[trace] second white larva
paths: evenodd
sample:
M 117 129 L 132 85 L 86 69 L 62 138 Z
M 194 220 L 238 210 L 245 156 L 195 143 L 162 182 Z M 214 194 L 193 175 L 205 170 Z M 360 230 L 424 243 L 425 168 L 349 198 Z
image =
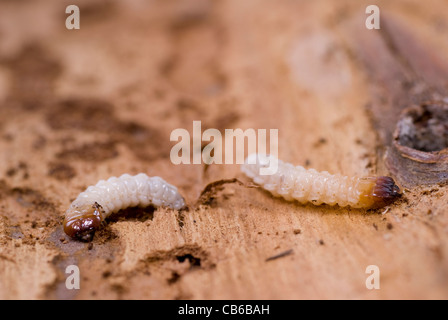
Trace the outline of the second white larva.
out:
M 185 207 L 185 202 L 175 186 L 169 184 L 160 177 L 149 177 L 145 174 L 141 173 L 135 176 L 124 174 L 119 177 L 111 177 L 107 181 L 101 180 L 94 186 L 90 186 L 73 201 L 66 213 L 64 221 L 64 230 L 66 234 L 74 238 L 85 241 L 91 241 L 95 232 L 109 215 L 125 208 L 138 206 L 145 207 L 150 205 L 166 207 L 179 210 Z
M 310 202 L 316 205 L 324 203 L 329 205 L 350 206 L 356 208 L 376 208 L 384 206 L 392 202 L 401 195 L 400 190 L 392 178 L 383 176 L 373 177 L 348 177 L 337 174 L 333 175 L 327 172 L 318 172 L 313 169 L 306 169 L 300 166 L 295 166 L 277 159 L 270 155 L 252 154 L 246 160 L 241 169 L 248 177 L 252 178 L 255 183 L 260 185 L 275 196 L 284 198 L 287 200 L 296 200 L 302 203 Z M 271 161 L 278 161 L 277 171 L 275 174 L 265 175 L 260 175 L 260 169 L 269 167 Z

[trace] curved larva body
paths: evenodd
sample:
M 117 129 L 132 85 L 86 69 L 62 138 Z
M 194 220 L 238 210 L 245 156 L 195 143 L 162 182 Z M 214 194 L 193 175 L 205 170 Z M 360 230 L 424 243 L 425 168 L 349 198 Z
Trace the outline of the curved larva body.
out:
M 400 191 L 391 177 L 349 177 L 338 175 L 333 175 L 327 172 L 318 172 L 312 168 L 308 170 L 300 166 L 295 166 L 277 159 L 269 155 L 261 155 L 253 154 L 248 157 L 242 167 L 242 171 L 256 183 L 260 185 L 275 196 L 284 198 L 287 200 L 296 200 L 302 203 L 310 202 L 316 205 L 324 203 L 329 205 L 350 206 L 356 208 L 369 208 L 380 207 L 389 204 L 400 195 Z M 275 174 L 265 175 L 260 174 L 260 168 L 268 168 L 271 160 L 278 161 L 278 169 Z
M 109 215 L 125 208 L 138 206 L 145 207 L 150 205 L 167 207 L 178 210 L 185 206 L 185 202 L 182 196 L 178 193 L 177 188 L 169 184 L 160 177 L 149 177 L 145 174 L 141 173 L 135 176 L 125 174 L 119 177 L 111 177 L 107 181 L 101 180 L 94 186 L 90 186 L 73 201 L 66 213 L 64 223 L 64 230 L 69 236 L 83 240 L 91 240 L 95 232 Z

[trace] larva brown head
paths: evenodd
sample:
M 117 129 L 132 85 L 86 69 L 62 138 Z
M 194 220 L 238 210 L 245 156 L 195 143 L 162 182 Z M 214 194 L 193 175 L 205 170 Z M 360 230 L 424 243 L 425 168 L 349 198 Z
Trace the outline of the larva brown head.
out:
M 394 180 L 390 177 L 384 176 L 374 177 L 362 178 L 360 183 L 362 192 L 359 200 L 363 207 L 370 208 L 380 208 L 390 204 L 396 200 L 401 194 L 400 188 L 396 185 Z
M 97 202 L 91 206 L 81 210 L 76 213 L 82 213 L 71 216 L 67 214 L 64 220 L 64 232 L 69 236 L 73 238 L 78 240 L 87 242 L 92 240 L 96 231 L 101 225 L 101 212 L 102 208 Z

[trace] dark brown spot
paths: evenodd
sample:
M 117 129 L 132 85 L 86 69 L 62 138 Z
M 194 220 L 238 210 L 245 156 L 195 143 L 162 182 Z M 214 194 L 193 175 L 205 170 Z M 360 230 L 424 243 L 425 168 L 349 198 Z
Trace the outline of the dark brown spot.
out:
M 175 283 L 179 280 L 181 276 L 176 272 L 172 272 L 171 276 L 167 281 L 168 284 L 170 285 Z
M 11 168 L 7 170 L 6 175 L 10 177 L 14 176 L 17 172 L 18 171 L 14 168 Z
M 112 275 L 111 271 L 107 270 L 103 272 L 102 275 L 103 278 L 108 278 Z
M 201 259 L 192 255 L 193 254 L 187 254 L 180 256 L 176 256 L 176 259 L 181 263 L 187 260 L 190 264 L 191 267 L 200 267 L 201 265 Z
M 54 177 L 55 179 L 62 180 L 69 180 L 76 176 L 76 172 L 74 168 L 67 164 L 63 163 L 50 163 L 49 168 L 48 175 Z
M 102 161 L 115 158 L 119 155 L 119 153 L 116 146 L 116 142 L 112 141 L 107 141 L 105 142 L 96 142 L 84 144 L 83 145 L 65 149 L 56 154 L 57 157 L 64 160 L 69 159 L 79 159 L 85 161 L 89 161 L 93 162 L 98 161 Z M 75 175 L 76 173 L 73 168 L 70 172 L 65 168 L 55 167 L 54 169 L 52 168 L 49 174 L 60 175 L 69 174 L 69 179 Z

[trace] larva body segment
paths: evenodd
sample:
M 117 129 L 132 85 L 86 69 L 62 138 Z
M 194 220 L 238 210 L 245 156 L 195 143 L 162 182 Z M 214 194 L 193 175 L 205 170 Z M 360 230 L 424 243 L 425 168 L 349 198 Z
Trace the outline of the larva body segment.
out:
M 74 238 L 85 241 L 91 241 L 95 232 L 109 215 L 125 208 L 138 206 L 145 207 L 150 205 L 168 207 L 176 210 L 180 210 L 185 206 L 185 202 L 175 186 L 169 184 L 160 177 L 149 177 L 145 174 L 141 173 L 135 176 L 124 174 L 119 177 L 111 177 L 107 181 L 101 180 L 94 186 L 90 186 L 73 201 L 66 213 L 64 221 L 64 230 L 66 234 Z
M 310 202 L 316 205 L 324 203 L 332 206 L 337 204 L 342 207 L 349 206 L 356 208 L 376 208 L 384 206 L 392 202 L 401 195 L 400 190 L 392 178 L 383 176 L 375 177 L 348 177 L 337 174 L 333 175 L 327 172 L 318 172 L 313 169 L 307 170 L 300 166 L 295 166 L 277 159 L 271 155 L 252 154 L 246 160 L 241 169 L 249 177 L 256 183 L 277 197 L 282 197 L 289 201 L 296 200 L 302 203 Z M 277 173 L 269 175 L 260 175 L 260 169 L 269 167 L 271 161 L 278 161 Z

